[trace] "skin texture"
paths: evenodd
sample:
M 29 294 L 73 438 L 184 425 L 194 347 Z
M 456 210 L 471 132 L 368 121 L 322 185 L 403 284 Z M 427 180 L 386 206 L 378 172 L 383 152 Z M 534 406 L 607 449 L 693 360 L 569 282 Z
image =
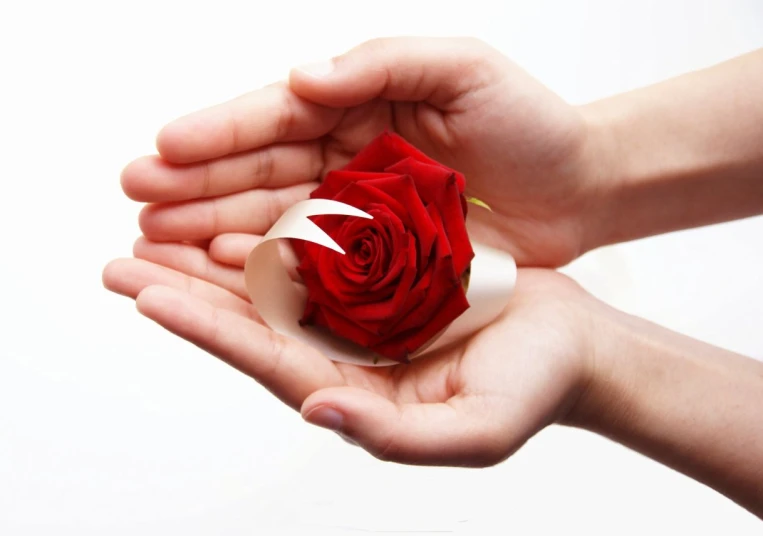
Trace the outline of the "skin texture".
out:
M 567 423 L 601 434 L 644 454 L 721 492 L 759 517 L 763 517 L 763 418 L 760 410 L 763 399 L 763 363 L 686 337 L 641 319 L 611 309 L 606 315 L 597 318 L 595 378 L 568 417 Z
M 759 52 L 676 80 L 582 107 L 569 106 L 496 51 L 472 39 L 403 39 L 370 41 L 325 64 L 293 70 L 289 80 L 179 119 L 165 127 L 156 139 L 159 154 L 139 159 L 125 167 L 121 183 L 128 197 L 147 204 L 139 219 L 144 236 L 134 246 L 134 258 L 114 260 L 102 276 L 107 289 L 136 299 L 139 312 L 252 377 L 313 424 L 329 428 L 380 459 L 410 464 L 482 467 L 502 461 L 551 422 L 577 426 L 608 436 L 711 486 L 758 515 L 763 515 L 763 422 L 757 410 L 763 397 L 763 364 L 692 340 L 616 311 L 590 296 L 573 281 L 551 270 L 600 245 L 763 213 L 763 145 L 753 142 L 763 137 L 763 55 Z M 474 239 L 511 251 L 520 266 L 515 297 L 499 319 L 460 344 L 408 366 L 374 369 L 332 363 L 313 349 L 275 334 L 260 323 L 255 305 L 248 302 L 241 273 L 247 254 L 288 205 L 307 197 L 327 171 L 345 163 L 384 128 L 395 130 L 429 155 L 467 175 L 467 193 L 488 202 L 494 212 L 470 206 L 469 223 Z
M 750 217 L 763 213 L 763 98 L 763 50 L 758 50 L 708 68 L 581 107 L 601 158 L 600 169 L 604 170 L 604 180 L 599 181 L 599 194 L 603 202 L 598 203 L 589 221 L 595 222 L 588 236 L 594 247 L 646 237 L 662 233 Z
M 172 257 L 176 271 L 142 259 L 123 259 L 110 264 L 103 275 L 107 288 L 136 299 L 139 312 L 252 377 L 288 405 L 300 411 L 307 420 L 343 433 L 379 459 L 411 464 L 471 466 L 489 466 L 504 460 L 540 429 L 557 420 L 574 403 L 588 375 L 587 340 L 579 322 L 599 306 L 572 281 L 556 272 L 528 269 L 520 272 L 515 299 L 499 320 L 460 345 L 407 366 L 374 368 L 334 363 L 307 346 L 276 334 L 259 323 L 255 308 L 231 291 L 222 277 L 219 284 L 194 278 L 196 259 L 203 252 L 191 246 L 150 244 L 140 241 L 136 253 L 161 263 L 161 256 Z M 507 361 L 503 348 L 514 347 L 515 357 Z
M 340 167 L 384 129 L 394 130 L 429 156 L 467 175 L 467 194 L 489 201 L 493 213 L 476 206 L 469 216 L 474 236 L 484 243 L 510 250 L 520 265 L 560 266 L 582 253 L 582 224 L 580 217 L 593 199 L 589 191 L 586 125 L 582 113 L 568 105 L 495 50 L 473 39 L 397 39 L 370 41 L 333 60 L 332 74 L 317 76 L 306 70 L 293 70 L 288 84 L 278 83 L 173 122 L 161 131 L 156 142 L 161 157 L 151 156 L 134 161 L 125 169 L 121 180 L 126 194 L 136 200 L 150 203 L 139 219 L 144 236 L 155 241 L 198 239 L 216 241 L 211 248 L 213 258 L 233 240 L 243 240 L 236 233 L 263 234 L 285 208 L 297 200 L 304 199 L 328 170 Z

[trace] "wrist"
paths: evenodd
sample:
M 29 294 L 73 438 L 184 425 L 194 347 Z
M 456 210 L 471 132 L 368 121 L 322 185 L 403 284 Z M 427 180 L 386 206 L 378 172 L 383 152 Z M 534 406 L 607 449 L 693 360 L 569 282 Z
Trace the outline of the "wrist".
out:
M 633 363 L 639 338 L 635 326 L 638 320 L 607 305 L 591 297 L 594 304 L 589 308 L 588 341 L 582 385 L 584 386 L 562 424 L 600 433 L 606 435 L 607 422 L 617 419 L 622 410 L 625 398 L 622 394 L 622 383 L 626 383 L 630 373 L 624 368 Z
M 613 228 L 617 221 L 618 201 L 622 196 L 626 174 L 623 168 L 623 150 L 616 133 L 617 111 L 610 101 L 601 101 L 578 107 L 586 126 L 586 141 L 584 145 L 581 170 L 583 175 L 581 182 L 586 185 L 584 189 L 585 205 L 581 215 L 582 225 L 581 249 L 583 253 L 614 243 L 618 231 Z

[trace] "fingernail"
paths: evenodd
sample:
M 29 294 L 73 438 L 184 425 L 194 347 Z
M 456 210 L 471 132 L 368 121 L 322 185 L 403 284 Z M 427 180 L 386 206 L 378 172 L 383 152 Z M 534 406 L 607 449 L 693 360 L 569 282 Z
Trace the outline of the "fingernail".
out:
M 314 425 L 334 431 L 340 430 L 343 422 L 343 417 L 341 413 L 334 409 L 326 406 L 319 406 L 306 414 L 304 418 L 306 421 Z
M 334 69 L 334 65 L 332 61 L 324 61 L 322 62 L 313 63 L 301 66 L 297 68 L 299 70 L 314 77 L 324 77 L 330 74 Z

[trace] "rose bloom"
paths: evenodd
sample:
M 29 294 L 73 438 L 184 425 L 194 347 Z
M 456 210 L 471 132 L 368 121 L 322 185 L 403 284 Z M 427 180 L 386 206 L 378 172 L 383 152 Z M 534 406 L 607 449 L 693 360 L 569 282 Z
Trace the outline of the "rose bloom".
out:
M 311 197 L 340 201 L 368 213 L 373 219 L 328 215 L 311 218 L 345 251 L 344 255 L 311 242 L 293 241 L 299 263 L 298 270 L 307 288 L 308 296 L 301 324 L 321 326 L 338 336 L 370 349 L 379 355 L 402 363 L 409 362 L 409 356 L 435 336 L 469 307 L 462 282 L 474 255 L 465 224 L 467 204 L 464 194 L 465 180 L 462 174 L 436 162 L 395 134 L 384 132 L 370 143 L 343 168 L 329 172 Z

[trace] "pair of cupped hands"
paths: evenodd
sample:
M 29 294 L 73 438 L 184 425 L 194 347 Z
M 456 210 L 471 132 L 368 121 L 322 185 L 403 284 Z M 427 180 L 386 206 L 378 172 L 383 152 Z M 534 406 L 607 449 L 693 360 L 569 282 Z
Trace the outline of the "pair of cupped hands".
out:
M 487 466 L 502 461 L 547 424 L 573 422 L 587 387 L 596 378 L 595 345 L 607 308 L 555 269 L 599 245 L 593 237 L 606 192 L 604 163 L 588 120 L 580 110 L 563 101 L 498 52 L 477 40 L 395 38 L 369 41 L 329 61 L 292 70 L 289 79 L 175 120 L 162 129 L 157 138 L 158 155 L 139 158 L 123 169 L 122 186 L 128 198 L 147 204 L 139 216 L 143 236 L 134 244 L 134 257 L 112 261 L 102 275 L 107 289 L 135 299 L 141 314 L 250 376 L 313 424 L 328 428 L 382 460 L 427 465 Z M 406 365 L 374 368 L 335 363 L 308 346 L 272 332 L 261 322 L 244 286 L 243 267 L 250 250 L 289 206 L 308 197 L 326 172 L 341 166 L 384 129 L 394 130 L 424 153 L 467 176 L 467 194 L 486 202 L 492 210 L 472 206 L 467 223 L 473 240 L 511 252 L 519 267 L 515 292 L 501 317 L 458 345 Z

